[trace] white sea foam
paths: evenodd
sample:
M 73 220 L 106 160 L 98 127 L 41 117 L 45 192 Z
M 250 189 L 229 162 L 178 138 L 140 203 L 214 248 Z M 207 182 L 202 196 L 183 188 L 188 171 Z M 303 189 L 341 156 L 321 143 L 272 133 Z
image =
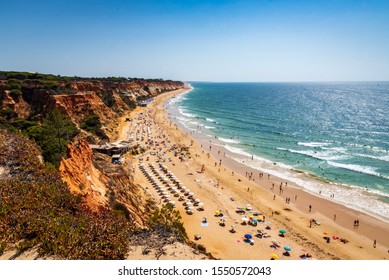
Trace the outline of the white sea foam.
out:
M 224 147 L 231 152 L 237 154 L 242 155 L 247 157 L 251 157 L 252 155 L 239 148 L 234 147 L 227 145 L 224 146 Z
M 205 126 L 207 125 L 203 126 L 208 129 L 214 129 L 216 127 L 210 126 Z
M 328 150 L 335 151 L 339 153 L 346 153 L 347 151 L 347 149 L 343 147 L 320 147 L 324 150 Z
M 354 154 L 360 157 L 370 158 L 373 159 L 382 161 L 386 161 L 389 162 L 389 155 L 383 156 L 376 156 L 364 154 L 362 154 L 356 153 L 358 154 Z
M 240 142 L 239 140 L 231 139 L 230 139 L 219 137 L 218 139 L 223 142 L 228 143 L 239 144 Z
M 366 145 L 356 144 L 346 144 L 349 146 L 357 147 L 365 149 L 372 150 L 376 152 L 387 153 L 385 154 L 389 153 L 389 150 L 386 150 L 380 147 Z
M 377 172 L 375 168 L 368 166 L 364 166 L 352 164 L 346 164 L 338 163 L 330 161 L 327 161 L 328 164 L 332 166 L 349 170 L 356 172 L 357 172 L 370 175 L 387 179 L 389 179 L 389 177 L 384 176 Z
M 349 156 L 345 155 L 340 155 L 334 152 L 330 151 L 322 151 L 302 150 L 295 150 L 291 149 L 287 151 L 289 151 L 293 153 L 301 154 L 305 155 L 318 159 L 326 161 L 329 160 L 344 160 L 349 158 Z
M 302 146 L 311 147 L 321 147 L 329 145 L 329 143 L 319 142 L 298 142 L 298 145 Z
M 298 173 L 290 170 L 290 166 L 283 166 L 277 163 L 276 167 L 269 164 L 269 161 L 254 161 L 246 160 L 244 164 L 255 169 L 260 170 L 264 172 L 293 183 L 303 188 L 314 195 L 319 196 L 319 192 L 321 192 L 321 196 L 330 199 L 331 195 L 334 195 L 333 200 L 350 208 L 360 211 L 369 213 L 387 222 L 389 221 L 389 208 L 387 204 L 377 199 L 377 195 L 387 197 L 389 196 L 388 194 L 379 190 L 367 190 L 361 187 L 355 186 L 330 184 L 314 180 L 313 178 L 309 178 L 306 174 Z M 243 162 L 241 158 L 234 156 L 229 156 L 233 159 L 239 162 Z
M 191 118 L 195 118 L 197 116 L 195 114 L 187 113 L 183 111 L 179 112 L 184 116 Z
M 216 123 L 216 121 L 210 118 L 206 118 L 206 121 Z

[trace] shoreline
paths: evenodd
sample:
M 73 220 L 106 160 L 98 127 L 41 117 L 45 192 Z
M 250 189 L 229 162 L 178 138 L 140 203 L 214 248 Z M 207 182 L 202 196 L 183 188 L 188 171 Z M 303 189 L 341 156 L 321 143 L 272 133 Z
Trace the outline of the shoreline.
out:
M 244 165 L 247 170 L 266 173 L 278 178 L 281 181 L 286 181 L 302 189 L 309 194 L 329 200 L 356 211 L 366 214 L 384 222 L 389 223 L 389 212 L 388 204 L 384 202 L 387 196 L 385 193 L 380 193 L 375 190 L 368 190 L 367 187 L 332 181 L 303 169 L 297 169 L 278 159 L 277 162 L 267 159 L 259 154 L 252 154 L 247 151 L 241 146 L 239 146 L 240 140 L 234 137 L 230 138 L 223 138 L 217 134 L 218 126 L 213 119 L 198 123 L 197 118 L 203 119 L 205 117 L 198 117 L 188 116 L 196 113 L 189 112 L 182 113 L 178 106 L 165 102 L 164 106 L 168 113 L 169 118 L 179 126 L 184 131 L 201 143 L 208 150 L 210 145 L 215 149 L 223 151 L 228 157 Z M 186 99 L 183 93 L 179 98 Z M 188 123 L 183 121 L 189 117 Z M 211 128 L 207 123 L 211 121 Z M 219 155 L 212 153 L 216 157 Z
M 320 231 L 329 230 L 334 234 L 346 236 L 353 244 L 353 251 L 356 243 L 361 243 L 358 248 L 362 247 L 367 249 L 362 259 L 384 259 L 388 257 L 387 253 L 389 228 L 388 224 L 365 214 L 309 193 L 298 187 L 288 184 L 282 194 L 278 194 L 278 184 L 284 180 L 272 176 L 268 180 L 266 175 L 261 178 L 253 176 L 254 180 L 249 181 L 244 174 L 248 171 L 258 175 L 258 170 L 254 170 L 227 157 L 220 158 L 213 148 L 207 167 L 207 176 L 217 178 L 226 190 L 233 179 L 238 188 L 231 187 L 234 194 L 250 202 L 254 201 L 262 206 L 269 218 L 271 212 L 283 213 L 278 217 L 272 217 L 282 223 L 288 222 L 293 229 L 294 224 L 289 217 L 295 216 L 299 231 L 309 236 L 318 247 L 327 245 L 319 245 L 323 242 L 323 236 L 320 236 Z M 172 125 L 167 112 L 163 107 L 165 102 L 174 96 L 184 92 L 166 93 L 156 98 L 147 110 L 153 111 L 159 126 L 166 130 L 169 137 L 177 139 L 181 143 L 185 142 L 189 146 L 194 139 L 193 149 L 193 154 L 197 153 L 199 156 L 193 158 L 194 163 L 187 163 L 198 168 L 205 156 L 202 151 L 201 140 L 191 138 L 188 132 L 182 131 Z M 309 218 L 314 218 L 321 221 L 321 227 L 309 228 Z M 216 164 L 221 158 L 223 160 L 222 171 L 212 167 L 214 160 Z M 184 221 L 190 235 L 192 226 L 190 225 L 189 220 L 184 214 Z M 352 228 L 354 219 L 360 220 L 360 226 L 356 229 Z M 362 258 L 357 253 L 349 255 L 351 259 Z M 377 248 L 371 250 L 374 238 L 377 240 Z M 347 255 L 337 252 L 341 257 L 348 259 Z M 283 200 L 290 196 L 290 203 L 288 204 Z M 334 212 L 336 212 L 336 221 L 332 220 Z M 312 205 L 312 213 L 308 209 L 308 205 Z M 271 188 L 272 183 L 276 184 L 272 192 Z M 346 243 L 347 248 L 351 249 L 351 245 Z M 231 175 L 231 169 L 235 172 L 234 176 Z M 288 214 L 285 209 L 291 210 Z M 212 251 L 213 246 L 208 245 Z M 276 200 L 272 200 L 275 194 Z M 297 201 L 294 200 L 297 194 Z M 245 188 L 249 189 L 248 193 Z

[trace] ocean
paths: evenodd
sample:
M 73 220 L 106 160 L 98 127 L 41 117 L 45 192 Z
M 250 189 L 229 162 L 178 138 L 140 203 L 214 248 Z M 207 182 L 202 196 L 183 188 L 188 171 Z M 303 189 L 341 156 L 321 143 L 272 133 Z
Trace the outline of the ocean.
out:
M 187 131 L 193 132 L 194 136 L 225 148 L 229 157 L 259 170 L 290 181 L 313 194 L 329 198 L 348 207 L 370 214 L 385 221 L 389 220 L 389 82 L 302 83 L 220 83 L 192 82 L 193 89 L 168 101 L 165 106 L 171 119 Z

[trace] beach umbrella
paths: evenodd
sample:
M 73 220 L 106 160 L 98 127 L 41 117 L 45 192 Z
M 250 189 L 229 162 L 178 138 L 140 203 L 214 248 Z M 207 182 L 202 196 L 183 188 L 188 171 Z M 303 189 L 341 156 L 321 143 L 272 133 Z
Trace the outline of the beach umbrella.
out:
M 289 246 L 285 246 L 284 249 L 284 250 L 288 252 L 292 250 Z
M 279 241 L 274 240 L 270 241 L 273 242 L 271 243 L 277 247 L 279 247 L 280 246 L 278 242 Z
M 243 216 L 242 221 L 246 222 L 250 220 L 246 217 L 244 217 Z
M 282 229 L 278 231 L 280 232 L 279 233 L 283 235 L 286 233 L 286 230 Z
M 252 235 L 250 234 L 245 234 L 244 237 L 246 239 L 251 239 L 252 237 Z
M 195 199 L 195 202 L 200 202 L 200 199 Z
M 198 202 L 198 206 L 204 206 L 204 203 L 200 202 L 199 204 Z
M 272 253 L 271 256 L 270 254 L 271 259 L 275 260 L 279 260 L 279 258 L 277 254 Z

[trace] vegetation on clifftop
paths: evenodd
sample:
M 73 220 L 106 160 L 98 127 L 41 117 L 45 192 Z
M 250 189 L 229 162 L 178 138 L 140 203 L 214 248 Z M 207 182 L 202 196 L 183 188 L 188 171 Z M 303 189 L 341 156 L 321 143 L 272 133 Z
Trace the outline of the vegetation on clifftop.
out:
M 39 159 L 40 151 L 33 143 L 24 137 L 13 135 L 4 128 L 0 128 L 0 167 L 4 170 L 0 176 L 0 255 L 7 246 L 17 243 L 17 249 L 21 252 L 38 245 L 38 252 L 42 255 L 54 255 L 58 258 L 65 259 L 124 259 L 128 248 L 128 235 L 131 228 L 127 220 L 117 215 L 106 208 L 102 208 L 97 214 L 81 203 L 81 197 L 73 195 L 62 181 L 58 173 L 42 164 Z
M 131 78 L 133 77 L 89 77 L 69 76 L 65 76 L 49 74 L 45 74 L 34 72 L 29 72 L 7 71 L 0 71 L 0 80 L 10 80 L 10 79 L 22 81 L 26 80 L 41 81 L 54 81 L 58 82 L 91 81 L 116 82 L 144 81 L 147 82 L 159 82 L 163 81 L 170 82 L 174 82 L 179 84 L 183 84 L 182 82 L 169 80 L 157 79 Z
M 33 121 L 20 118 L 16 118 L 15 113 L 9 108 L 0 109 L 0 125 L 6 127 L 12 131 L 20 133 L 34 140 L 40 146 L 44 158 L 46 162 L 58 167 L 62 156 L 66 156 L 67 146 L 79 132 L 74 123 L 57 109 L 50 111 L 44 119 L 42 124 L 36 121 Z

